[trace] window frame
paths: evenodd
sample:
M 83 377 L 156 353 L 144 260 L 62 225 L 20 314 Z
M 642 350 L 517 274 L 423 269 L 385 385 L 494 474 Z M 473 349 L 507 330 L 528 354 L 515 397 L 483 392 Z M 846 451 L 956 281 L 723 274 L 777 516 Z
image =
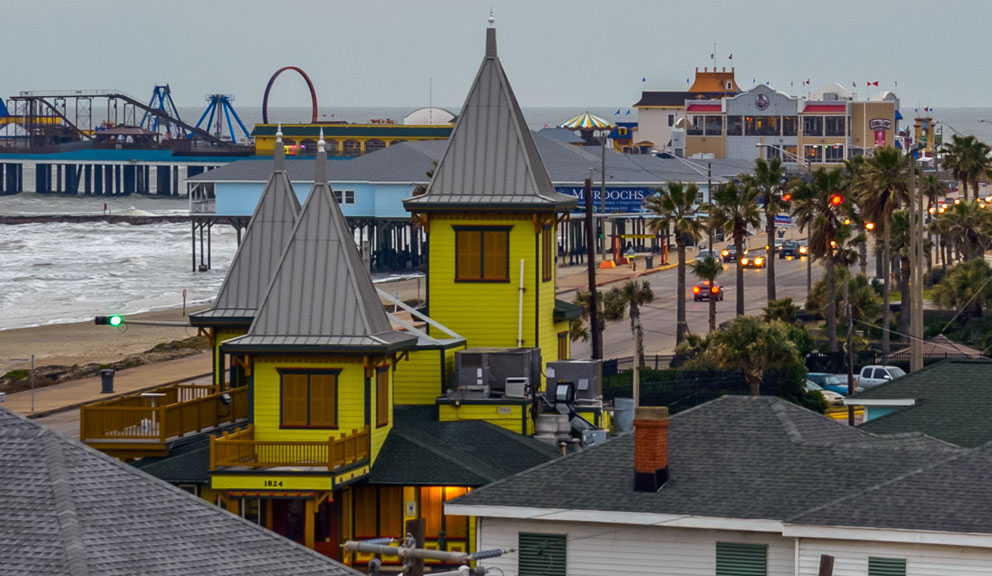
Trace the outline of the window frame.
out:
M 568 331 L 557 332 L 557 338 L 559 361 L 564 360 L 570 360 L 570 352 L 569 339 L 570 333 Z M 565 352 L 564 357 L 562 354 L 563 350 Z
M 510 233 L 513 226 L 474 226 L 452 225 L 455 236 L 455 274 L 454 281 L 460 283 L 510 283 Z M 461 276 L 460 267 L 460 242 L 459 237 L 462 232 L 479 233 L 480 259 L 479 278 L 465 278 Z M 486 253 L 485 240 L 486 232 L 505 233 L 505 260 L 504 264 L 505 277 L 499 278 L 486 278 Z
M 389 425 L 390 421 L 389 398 L 389 385 L 390 377 L 389 373 L 390 369 L 387 365 L 386 367 L 377 368 L 375 372 L 376 398 L 376 428 L 381 428 Z M 385 390 L 382 389 L 383 384 L 380 380 L 384 374 Z
M 279 378 L 279 429 L 302 429 L 335 430 L 339 429 L 338 413 L 339 405 L 338 392 L 339 377 L 342 369 L 338 368 L 276 368 Z M 284 405 L 284 379 L 285 375 L 305 375 L 307 379 L 307 396 L 306 403 L 307 407 L 306 424 L 301 425 L 295 424 L 285 424 Z M 312 406 L 311 379 L 312 375 L 327 375 L 333 377 L 333 387 L 331 394 L 333 400 L 332 425 L 328 426 L 319 426 L 311 424 L 312 420 L 311 413 Z
M 766 576 L 768 572 L 768 545 L 760 543 L 723 542 L 716 541 L 714 555 L 715 563 L 715 576 L 728 576 L 742 574 L 742 568 L 741 563 L 747 564 L 756 562 L 756 558 L 741 558 L 749 554 L 762 553 L 763 568 L 759 570 L 752 566 L 744 566 L 744 573 L 754 576 L 760 574 Z

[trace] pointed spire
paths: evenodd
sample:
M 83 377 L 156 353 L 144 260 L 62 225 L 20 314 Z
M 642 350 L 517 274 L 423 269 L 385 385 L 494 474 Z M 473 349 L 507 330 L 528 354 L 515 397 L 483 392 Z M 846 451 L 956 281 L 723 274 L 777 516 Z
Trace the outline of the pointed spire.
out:
M 488 19 L 489 25 L 487 29 L 485 58 L 495 58 L 497 55 L 496 47 L 495 24 L 495 20 L 491 7 Z
M 318 147 L 316 159 L 315 179 L 315 183 L 327 184 L 327 162 L 326 143 L 324 139 L 324 135 L 323 128 L 321 128 L 318 143 Z
M 274 149 L 274 171 L 281 171 L 285 169 L 285 150 L 282 138 L 283 134 L 281 128 L 281 123 L 277 124 L 276 139 Z

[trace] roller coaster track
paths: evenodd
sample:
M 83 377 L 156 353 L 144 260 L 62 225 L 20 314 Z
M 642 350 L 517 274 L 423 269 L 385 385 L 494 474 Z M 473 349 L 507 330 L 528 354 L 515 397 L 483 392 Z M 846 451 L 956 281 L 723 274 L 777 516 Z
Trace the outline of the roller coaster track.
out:
M 83 138 L 92 140 L 94 135 L 78 127 L 65 116 L 54 103 L 55 99 L 67 100 L 72 99 L 90 99 L 99 98 L 109 100 L 119 100 L 161 120 L 166 123 L 170 123 L 214 145 L 229 147 L 235 144 L 224 140 L 209 133 L 208 131 L 186 123 L 162 110 L 153 107 L 119 90 L 94 90 L 90 91 L 78 91 L 20 92 L 18 96 L 11 97 L 8 101 L 16 103 L 13 108 L 18 109 L 17 103 L 23 102 L 29 105 L 27 109 L 33 109 L 29 103 L 35 102 L 51 111 L 60 118 Z

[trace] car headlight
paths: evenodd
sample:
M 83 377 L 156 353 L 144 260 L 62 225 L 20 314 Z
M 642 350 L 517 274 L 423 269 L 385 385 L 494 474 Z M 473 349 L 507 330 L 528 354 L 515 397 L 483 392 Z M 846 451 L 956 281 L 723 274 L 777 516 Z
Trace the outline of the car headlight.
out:
M 755 258 L 754 263 L 755 265 L 760 266 L 763 264 L 764 260 L 765 259 L 758 257 L 760 258 Z
M 749 261 L 749 259 L 747 258 L 742 258 L 741 261 L 742 265 L 748 265 Z
M 721 254 L 725 257 L 729 255 L 729 250 L 725 250 L 727 249 L 723 250 Z
M 802 254 L 806 254 L 808 250 L 808 248 L 804 246 L 799 248 L 799 253 Z

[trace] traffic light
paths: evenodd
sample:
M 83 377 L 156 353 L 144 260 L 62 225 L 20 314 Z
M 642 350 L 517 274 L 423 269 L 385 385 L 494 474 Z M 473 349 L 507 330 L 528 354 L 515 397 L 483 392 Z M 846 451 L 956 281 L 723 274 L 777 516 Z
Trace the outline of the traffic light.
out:
M 112 315 L 108 316 L 99 316 L 95 317 L 95 325 L 107 325 L 117 327 L 123 325 L 124 320 L 122 315 Z
M 838 206 L 843 203 L 843 196 L 840 194 L 832 194 L 830 197 L 830 204 L 833 206 Z

